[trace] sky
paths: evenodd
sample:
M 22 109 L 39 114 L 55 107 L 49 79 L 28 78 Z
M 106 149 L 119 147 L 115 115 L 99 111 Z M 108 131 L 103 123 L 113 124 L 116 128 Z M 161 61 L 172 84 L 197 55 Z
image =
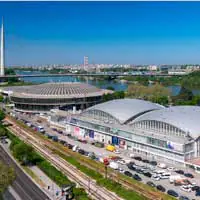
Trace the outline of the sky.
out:
M 74 64 L 82 64 L 84 55 L 89 57 L 89 63 L 108 63 L 131 64 L 193 64 L 200 63 L 200 2 L 0 2 L 0 16 L 4 17 L 6 56 L 6 65 L 55 64 L 65 64 L 69 63 Z

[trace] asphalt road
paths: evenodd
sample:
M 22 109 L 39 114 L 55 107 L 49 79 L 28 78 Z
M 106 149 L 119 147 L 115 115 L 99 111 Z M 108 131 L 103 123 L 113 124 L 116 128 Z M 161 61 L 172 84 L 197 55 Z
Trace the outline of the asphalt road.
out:
M 22 200 L 49 200 L 49 199 L 43 191 L 25 174 L 14 162 L 4 150 L 0 144 L 0 160 L 1 160 L 5 163 L 15 168 L 16 176 L 16 178 L 12 185 L 13 188 L 17 193 Z

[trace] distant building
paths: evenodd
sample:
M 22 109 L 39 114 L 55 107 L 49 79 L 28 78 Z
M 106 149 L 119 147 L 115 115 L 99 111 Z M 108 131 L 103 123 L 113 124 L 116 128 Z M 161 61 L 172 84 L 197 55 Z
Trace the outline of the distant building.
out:
M 77 110 L 81 110 L 89 107 L 99 103 L 102 101 L 102 96 L 113 91 L 100 89 L 88 84 L 76 82 L 64 82 L 62 83 L 48 83 L 36 85 L 27 86 L 13 87 L 7 87 L 1 91 L 2 93 L 9 96 L 12 103 L 14 103 L 16 110 L 26 112 L 36 112 L 36 113 L 49 111 L 52 109 L 70 110 L 74 109 Z
M 147 68 L 148 70 L 153 71 L 157 71 L 158 67 L 157 65 L 149 65 Z
M 196 159 L 200 159 L 200 127 L 199 123 L 200 113 L 200 106 L 174 106 L 166 108 L 161 105 L 138 99 L 118 99 L 95 105 L 87 109 L 78 115 L 73 116 L 68 122 L 63 123 L 67 131 L 75 137 L 92 141 L 96 141 L 114 145 L 123 149 L 129 149 L 136 155 L 138 154 L 145 158 L 169 163 L 187 165 L 193 165 L 192 162 Z
M 86 56 L 84 56 L 84 70 L 87 70 L 88 66 L 88 57 Z
M 4 68 L 5 68 L 4 64 L 5 66 L 4 61 L 5 56 L 4 53 L 4 29 L 3 22 L 2 20 L 1 35 L 1 39 L 0 43 L 1 41 L 0 52 L 0 56 L 1 54 L 0 61 L 0 76 L 4 76 L 5 75 Z

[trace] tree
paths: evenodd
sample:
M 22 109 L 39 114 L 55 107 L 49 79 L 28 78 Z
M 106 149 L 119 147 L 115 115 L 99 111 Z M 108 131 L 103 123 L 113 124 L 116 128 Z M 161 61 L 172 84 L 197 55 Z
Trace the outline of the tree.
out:
M 7 134 L 6 129 L 2 126 L 0 126 L 0 137 L 3 136 L 5 136 Z
M 0 196 L 1 196 L 8 186 L 11 184 L 15 177 L 14 169 L 10 167 L 9 167 L 1 162 L 0 163 Z
M 0 122 L 5 118 L 5 114 L 1 109 L 0 112 Z
M 41 158 L 38 154 L 34 152 L 34 149 L 30 146 L 24 143 L 24 142 L 20 142 L 16 144 L 13 148 L 13 153 L 16 158 L 21 162 L 22 162 L 23 165 L 31 164 L 35 164 L 41 160 Z
M 160 103 L 163 105 L 167 105 L 168 103 L 169 96 L 171 96 L 170 93 L 170 91 L 165 87 L 159 84 L 156 84 L 152 86 L 145 86 L 137 84 L 133 84 L 128 87 L 128 88 L 126 96 L 129 97 L 133 98 L 137 98 L 151 101 L 156 103 Z
M 168 97 L 166 96 L 162 96 L 158 97 L 154 97 L 152 98 L 152 102 L 160 104 L 164 106 L 168 105 L 169 103 Z
M 103 97 L 103 102 L 109 101 L 115 99 L 121 99 L 125 97 L 125 95 L 124 91 L 117 91 L 115 92 L 111 94 L 112 93 L 104 94 Z
M 114 87 L 110 86 L 109 86 L 105 89 L 115 91 Z
M 192 100 L 194 96 L 191 90 L 186 88 L 187 87 L 182 86 L 178 96 L 177 95 L 177 99 L 184 101 L 191 101 Z
M 3 102 L 4 98 L 1 94 L 0 97 L 0 102 Z

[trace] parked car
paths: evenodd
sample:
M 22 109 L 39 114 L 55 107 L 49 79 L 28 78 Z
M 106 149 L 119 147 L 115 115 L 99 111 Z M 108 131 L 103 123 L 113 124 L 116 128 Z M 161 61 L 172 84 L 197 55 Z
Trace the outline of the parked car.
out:
M 193 174 L 189 173 L 186 173 L 183 175 L 189 178 L 194 178 Z
M 119 172 L 123 174 L 125 171 L 125 170 L 121 168 L 117 169 L 119 170 Z
M 94 153 L 95 152 L 91 152 L 87 155 L 92 159 L 95 159 L 96 157 Z
M 157 164 L 157 162 L 155 161 L 151 161 L 148 163 L 154 166 L 158 165 Z
M 81 153 L 79 154 L 84 155 L 85 153 L 86 152 L 82 149 L 78 149 L 78 153 Z
M 148 177 L 151 178 L 152 176 L 153 175 L 149 172 L 144 172 L 143 174 Z
M 116 161 L 118 162 L 117 163 L 124 165 L 126 164 L 125 160 L 121 159 Z
M 195 196 L 200 196 L 200 190 L 198 190 L 197 192 L 196 190 Z
M 104 148 L 104 143 L 99 142 L 95 142 L 94 146 L 95 144 L 95 146 L 100 148 Z M 86 140 L 86 142 L 87 142 L 87 141 Z
M 76 144 L 75 147 L 74 145 L 72 149 L 74 153 L 75 152 L 78 150 L 78 146 Z
M 127 164 L 127 167 L 131 170 L 136 170 L 136 168 L 132 165 L 134 164 L 131 163 Z
M 115 154 L 119 154 L 122 153 L 118 150 L 115 150 L 114 152 Z
M 56 136 L 52 136 L 52 140 L 56 142 L 58 142 L 58 137 Z
M 173 190 L 168 190 L 167 193 L 168 194 L 172 196 L 177 197 L 179 196 L 178 193 Z
M 118 163 L 114 162 L 110 162 L 109 167 L 113 169 L 117 170 L 119 167 Z
M 159 191 L 164 192 L 167 190 L 161 185 L 157 185 L 156 187 Z
M 190 189 L 192 189 L 192 191 L 196 191 L 200 190 L 200 186 L 194 186 Z
M 132 173 L 128 171 L 126 171 L 123 173 L 127 176 L 132 177 Z
M 69 144 L 67 144 L 67 147 L 70 149 L 74 148 L 73 147 L 73 145 Z
M 138 156 L 134 156 L 134 159 L 140 161 L 142 160 L 142 158 Z
M 143 174 L 143 172 L 140 168 L 136 168 L 135 172 L 136 171 L 138 173 Z
M 168 166 L 164 163 L 160 163 L 157 165 L 159 168 L 166 169 L 167 167 Z
M 147 163 L 151 162 L 150 161 L 146 159 L 145 159 L 143 160 L 142 161 L 142 162 Z
M 170 171 L 174 171 L 176 169 L 173 167 L 168 167 L 167 170 Z
M 134 179 L 138 181 L 142 181 L 142 179 L 138 174 L 134 174 L 133 177 Z
M 152 187 L 156 187 L 156 186 L 153 182 L 149 181 L 146 183 L 146 184 Z
M 179 188 L 182 188 L 180 189 L 186 192 L 191 192 L 192 191 L 190 187 L 187 185 L 183 185 Z
M 63 145 L 67 143 L 67 142 L 63 140 L 59 140 L 59 143 L 63 144 Z
M 180 195 L 179 200 L 189 200 L 189 198 L 185 196 L 181 196 Z
M 184 173 L 184 171 L 182 170 L 175 170 L 176 173 L 181 174 L 183 175 Z
M 89 154 L 89 152 L 85 151 L 84 154 L 86 156 L 90 155 Z

